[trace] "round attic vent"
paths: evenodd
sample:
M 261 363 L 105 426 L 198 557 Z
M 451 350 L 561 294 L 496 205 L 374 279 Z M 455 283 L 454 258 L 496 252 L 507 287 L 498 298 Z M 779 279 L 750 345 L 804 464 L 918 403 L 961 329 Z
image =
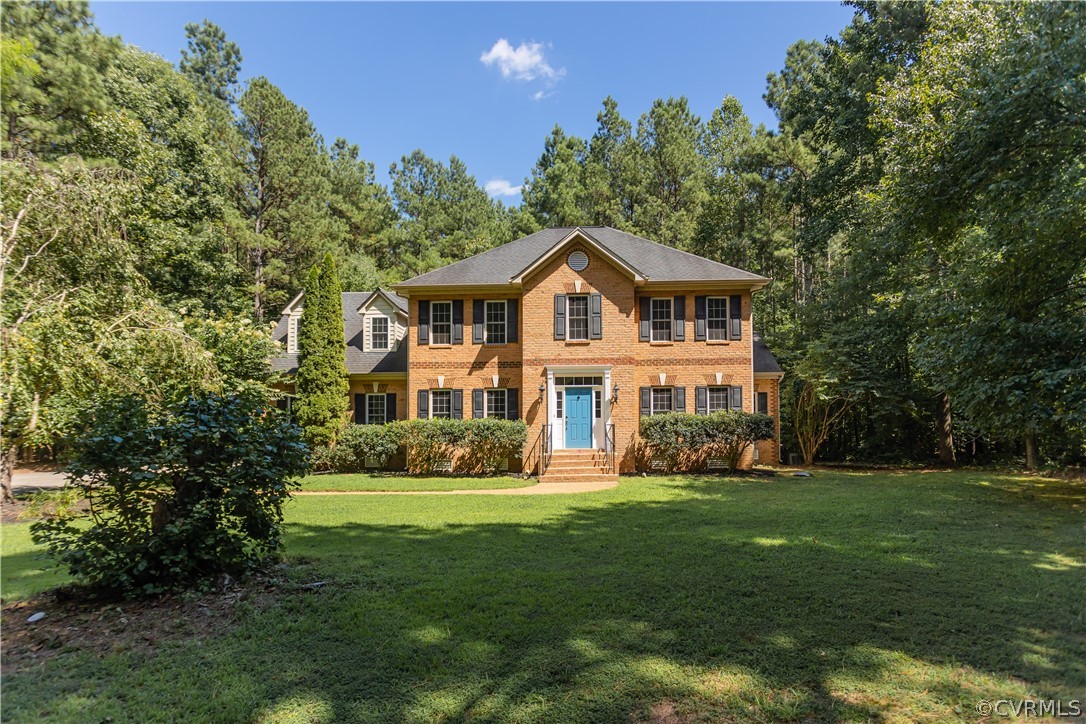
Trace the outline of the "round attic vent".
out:
M 581 251 L 574 251 L 568 256 L 567 261 L 569 267 L 575 271 L 580 272 L 587 268 L 589 260 L 586 254 Z

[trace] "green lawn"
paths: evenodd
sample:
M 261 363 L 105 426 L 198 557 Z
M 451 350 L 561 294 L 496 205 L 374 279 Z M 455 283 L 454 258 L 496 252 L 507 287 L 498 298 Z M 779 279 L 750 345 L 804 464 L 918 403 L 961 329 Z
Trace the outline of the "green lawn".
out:
M 329 580 L 322 592 L 282 591 L 267 605 L 241 604 L 236 623 L 214 638 L 164 640 L 151 653 L 121 649 L 101 655 L 68 650 L 40 666 L 4 671 L 4 720 L 115 721 L 432 721 L 443 720 L 621 722 L 673 715 L 676 720 L 977 719 L 974 707 L 980 699 L 1081 698 L 1086 686 L 1086 538 L 1083 533 L 1086 487 L 1079 483 L 964 472 L 892 474 L 817 473 L 812 479 L 623 478 L 619 488 L 591 494 L 546 496 L 311 496 L 290 503 L 287 548 L 294 582 Z M 18 597 L 57 580 L 36 571 L 21 524 L 4 528 L 4 596 Z
M 491 477 L 418 477 L 395 475 L 362 473 L 358 474 L 333 474 L 311 475 L 301 479 L 302 490 L 309 491 L 439 491 L 517 488 L 532 486 L 536 481 L 506 475 Z

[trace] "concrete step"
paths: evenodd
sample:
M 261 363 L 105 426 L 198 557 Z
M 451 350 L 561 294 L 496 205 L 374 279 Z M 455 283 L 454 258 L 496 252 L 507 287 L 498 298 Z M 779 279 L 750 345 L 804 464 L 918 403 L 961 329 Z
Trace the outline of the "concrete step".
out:
M 618 481 L 618 474 L 568 474 L 564 472 L 553 472 L 549 470 L 541 477 L 540 482 L 551 483 L 570 483 L 593 482 L 605 482 Z
M 561 466 L 606 465 L 606 458 L 584 457 L 552 457 L 549 462 L 549 466 Z
M 569 475 L 572 474 L 609 474 L 604 466 L 586 465 L 564 465 L 558 466 L 551 464 L 547 469 L 546 475 L 557 474 Z

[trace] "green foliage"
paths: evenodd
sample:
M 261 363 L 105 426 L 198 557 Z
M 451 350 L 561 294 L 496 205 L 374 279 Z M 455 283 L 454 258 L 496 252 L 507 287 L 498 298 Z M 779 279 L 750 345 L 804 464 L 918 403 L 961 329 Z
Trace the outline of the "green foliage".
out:
M 242 61 L 241 49 L 226 37 L 225 31 L 205 18 L 200 24 L 190 23 L 184 25 L 188 48 L 181 51 L 179 69 L 199 89 L 211 97 L 225 104 L 233 103 Z
M 432 419 L 416 419 L 397 421 L 393 424 L 402 429 L 403 442 L 407 450 L 409 471 L 413 473 L 435 473 L 443 464 L 453 460 L 457 450 L 463 447 L 467 437 L 466 420 L 436 418 Z
M 527 424 L 522 420 L 508 420 L 496 418 L 475 418 L 461 421 L 466 429 L 463 458 L 458 463 L 458 468 L 465 470 L 476 470 L 488 473 L 498 473 L 511 457 L 520 455 L 527 439 Z
M 298 343 L 298 370 L 296 378 L 297 395 L 294 411 L 308 441 L 316 447 L 334 444 L 337 436 L 346 423 L 349 406 L 349 382 L 344 356 L 345 342 L 341 290 L 332 254 L 327 254 L 321 264 L 311 269 L 306 285 Z
M 413 473 L 434 473 L 445 463 L 455 459 L 458 471 L 497 472 L 509 458 L 520 454 L 527 438 L 527 427 L 523 420 L 508 420 L 489 418 L 459 420 L 435 418 L 426 420 L 418 419 L 397 421 L 390 424 L 401 429 L 402 440 L 407 449 L 409 470 Z
M 640 436 L 650 455 L 664 460 L 668 472 L 680 469 L 692 470 L 702 466 L 708 456 L 720 456 L 727 460 L 730 472 L 737 468 L 743 453 L 754 442 L 773 439 L 775 435 L 774 420 L 766 414 L 728 411 L 704 415 L 688 413 L 674 413 L 642 417 L 640 423 Z
M 342 473 L 362 472 L 367 469 L 367 460 L 375 462 L 378 468 L 383 468 L 391 457 L 395 455 L 403 445 L 404 430 L 400 424 L 391 423 L 382 425 L 365 425 L 351 424 L 339 435 L 334 446 L 315 448 L 313 452 L 313 466 L 315 470 Z
M 77 581 L 99 591 L 131 597 L 205 585 L 220 574 L 241 575 L 268 561 L 280 548 L 282 506 L 296 477 L 306 472 L 307 451 L 298 429 L 276 410 L 266 410 L 266 400 L 259 395 L 224 396 L 197 395 L 165 410 L 152 409 L 140 396 L 103 401 L 90 415 L 86 432 L 70 441 L 69 482 L 90 501 L 87 513 L 62 512 L 31 525 L 35 542 L 45 546 Z

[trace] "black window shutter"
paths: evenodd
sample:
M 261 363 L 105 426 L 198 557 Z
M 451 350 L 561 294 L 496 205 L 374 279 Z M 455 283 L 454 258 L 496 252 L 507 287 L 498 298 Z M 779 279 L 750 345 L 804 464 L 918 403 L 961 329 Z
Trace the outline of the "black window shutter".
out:
M 699 415 L 704 415 L 708 414 L 708 388 L 704 386 L 699 386 L 695 388 L 695 412 Z
M 357 424 L 365 424 L 365 416 L 366 412 L 365 399 L 366 401 L 365 394 L 356 394 L 354 396 L 354 422 Z
M 397 399 L 397 393 L 386 393 L 386 421 L 395 421 L 397 413 L 396 407 Z
M 707 341 L 707 296 L 695 296 L 695 341 Z
M 429 342 L 430 303 L 431 302 L 423 300 L 418 301 L 418 344 L 428 344 Z
M 651 399 L 652 391 L 651 387 L 640 387 L 640 415 L 643 417 L 651 415 Z
M 648 297 L 640 297 L 640 304 L 639 341 L 650 341 L 651 319 L 651 299 Z
M 477 299 L 473 301 L 472 308 L 473 312 L 472 337 L 472 342 L 476 344 L 482 344 L 484 340 L 485 306 L 485 300 Z
M 473 418 L 483 418 L 485 415 L 484 400 L 484 389 L 473 389 L 472 394 Z
M 685 296 L 675 296 L 673 308 L 674 316 L 674 339 L 677 341 L 685 341 Z
M 428 406 L 429 398 L 429 390 L 425 389 L 419 389 L 417 395 L 417 417 L 420 419 L 429 419 L 429 414 Z
M 514 388 L 507 389 L 507 408 L 506 419 L 513 420 L 519 419 L 519 400 L 518 389 Z
M 686 412 L 685 387 L 674 387 L 674 411 L 679 412 Z
M 451 417 L 454 419 L 462 419 L 463 415 L 463 400 L 462 389 L 453 389 L 451 397 Z
M 731 322 L 730 339 L 736 340 L 740 340 L 742 336 L 741 327 L 741 303 L 742 297 L 739 295 L 731 295 L 729 302 L 729 310 Z
M 591 320 L 590 333 L 590 339 L 602 339 L 602 295 L 598 293 L 590 294 L 590 316 Z
M 731 408 L 733 410 L 742 411 L 742 386 L 734 386 L 730 388 Z
M 507 312 L 507 342 L 516 344 L 519 340 L 519 310 L 518 299 L 511 299 L 506 300 Z
M 554 297 L 554 339 L 563 341 L 566 337 L 566 295 L 556 294 Z
M 463 344 L 464 300 L 452 300 L 452 344 Z

